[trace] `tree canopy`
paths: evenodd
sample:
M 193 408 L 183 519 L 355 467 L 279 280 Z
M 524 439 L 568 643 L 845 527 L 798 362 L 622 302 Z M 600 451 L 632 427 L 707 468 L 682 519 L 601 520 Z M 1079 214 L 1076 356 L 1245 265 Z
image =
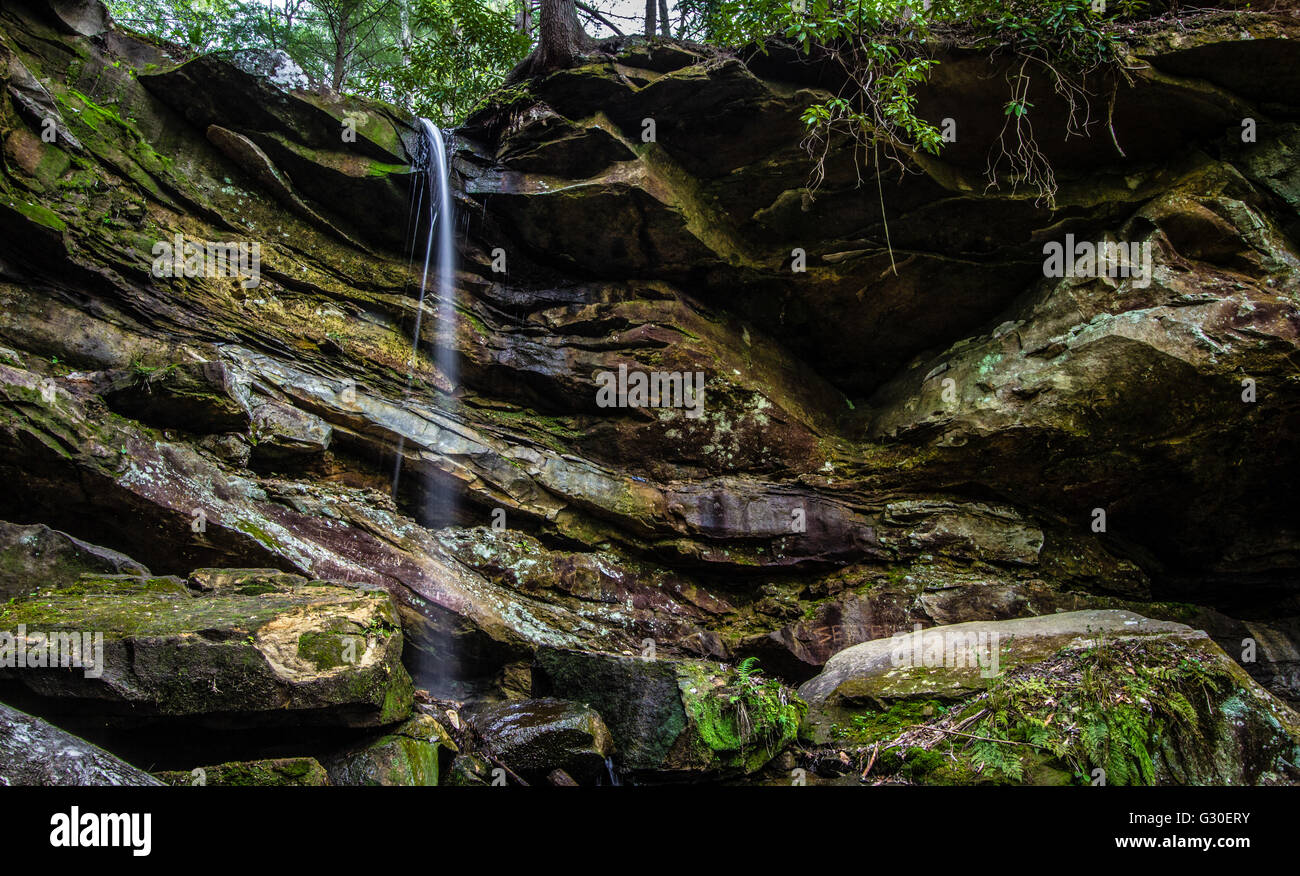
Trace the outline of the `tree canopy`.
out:
M 131 29 L 176 43 L 194 52 L 229 52 L 245 50 L 279 50 L 288 54 L 302 69 L 313 89 L 356 94 L 388 101 L 410 111 L 449 124 L 462 117 L 484 95 L 500 85 L 509 71 L 526 55 L 533 41 L 529 28 L 521 26 L 518 0 L 107 0 L 115 20 Z

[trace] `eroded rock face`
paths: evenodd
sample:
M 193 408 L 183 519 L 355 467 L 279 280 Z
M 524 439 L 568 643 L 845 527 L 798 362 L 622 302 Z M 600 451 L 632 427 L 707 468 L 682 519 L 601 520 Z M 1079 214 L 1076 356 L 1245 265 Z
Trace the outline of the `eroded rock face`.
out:
M 114 411 L 150 425 L 201 434 L 247 430 L 250 420 L 247 390 L 235 382 L 231 373 L 222 362 L 177 363 L 158 369 L 129 369 L 102 375 L 103 385 L 97 393 Z M 95 380 L 96 376 L 87 375 L 88 379 Z
M 769 681 L 808 682 L 839 652 L 923 627 L 1116 609 L 1203 629 L 1274 693 L 1296 698 L 1299 549 L 1288 490 L 1298 416 L 1296 275 L 1300 210 L 1293 80 L 1299 32 L 1286 16 L 1252 12 L 1198 14 L 1176 32 L 1132 35 L 1133 73 L 1108 108 L 1114 133 L 1063 139 L 1067 110 L 1041 75 L 1029 96 L 1059 186 L 1051 202 L 982 177 L 1005 118 L 1000 61 L 954 52 L 918 96 L 922 116 L 961 120 L 957 143 L 864 191 L 849 150 L 832 143 L 820 189 L 810 191 L 799 113 L 827 93 L 819 72 L 778 53 L 742 62 L 685 45 L 616 41 L 475 116 L 451 138 L 454 189 L 465 224 L 455 284 L 457 372 L 439 369 L 437 301 L 420 301 L 400 234 L 420 141 L 413 123 L 380 106 L 307 94 L 274 57 L 240 66 L 215 55 L 187 59 L 110 27 L 93 2 L 21 0 L 0 9 L 0 480 L 0 517 L 47 529 L 17 555 L 3 548 L 3 592 L 34 613 L 45 598 L 61 617 L 86 610 L 75 590 L 82 571 L 97 573 L 105 606 L 266 607 L 311 614 L 308 581 L 320 582 L 316 632 L 379 597 L 333 581 L 387 590 L 417 684 L 442 697 L 559 696 L 592 705 L 610 728 L 620 766 L 647 773 L 753 773 L 789 741 L 783 705 L 762 739 L 748 737 L 709 691 L 742 691 L 733 666 L 753 656 Z M 194 241 L 258 244 L 261 278 L 154 276 L 150 252 L 179 233 Z M 1067 238 L 1146 246 L 1150 277 L 1044 277 L 1044 246 Z M 619 369 L 704 379 L 702 407 L 600 407 L 596 388 Z M 261 713 L 280 697 L 309 713 L 273 667 L 251 700 L 192 687 L 184 714 Z M 160 713 L 174 699 L 128 672 L 100 705 L 129 701 Z M 254 629 L 200 648 L 271 662 Z M 601 691 L 555 665 L 555 654 L 589 654 Z M 167 655 L 199 633 L 148 627 L 146 639 Z M 400 719 L 365 695 L 366 727 Z M 454 774 L 479 782 L 486 764 L 467 752 Z M 1262 120 L 1255 144 L 1234 136 L 1245 116 Z M 643 118 L 657 120 L 655 143 L 641 140 Z M 506 250 L 507 272 L 492 270 L 494 249 Z
M 115 551 L 85 542 L 41 524 L 22 526 L 0 521 L 0 598 L 6 599 L 27 595 L 43 589 L 75 583 L 84 573 L 148 576 L 148 569 L 126 556 Z
M 1276 356 L 1297 344 L 1297 250 L 1264 210 L 1265 202 L 1230 165 L 1206 163 L 1170 191 L 1148 201 L 1116 235 L 1151 249 L 1153 274 L 1147 287 L 1111 279 L 1070 278 L 1037 291 L 989 335 L 964 339 L 938 355 L 919 359 L 875 394 L 871 433 L 938 449 L 948 465 L 1023 496 L 1054 497 L 1060 509 L 1084 520 L 1096 506 L 1108 511 L 1108 533 L 1121 533 L 1169 559 L 1171 576 L 1184 576 L 1196 565 L 1204 585 L 1232 588 L 1263 573 L 1262 552 L 1280 576 L 1292 562 L 1284 494 L 1273 488 L 1290 458 L 1284 447 L 1300 422 L 1290 397 L 1295 371 Z M 1247 517 L 1267 522 L 1255 533 L 1237 524 Z M 1012 430 L 1037 436 L 1031 441 L 1009 442 Z M 1269 392 L 1269 410 L 1258 407 L 1262 392 Z M 1193 494 L 1207 498 L 1181 508 Z

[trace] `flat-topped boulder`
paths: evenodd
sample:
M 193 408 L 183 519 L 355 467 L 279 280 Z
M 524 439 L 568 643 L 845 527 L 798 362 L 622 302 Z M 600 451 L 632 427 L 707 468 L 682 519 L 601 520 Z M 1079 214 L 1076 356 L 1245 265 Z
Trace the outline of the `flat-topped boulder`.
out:
M 35 694 L 67 701 L 71 708 L 117 718 L 190 718 L 221 726 L 306 725 L 380 726 L 404 719 L 412 708 L 412 683 L 401 663 L 402 638 L 394 605 L 387 592 L 263 570 L 242 570 L 223 576 L 208 569 L 194 575 L 208 590 L 191 590 L 179 578 L 84 577 L 74 585 L 19 598 L 0 608 L 0 631 L 6 631 L 11 648 L 25 649 L 27 660 L 0 670 L 0 676 L 20 683 Z M 67 642 L 80 643 L 79 660 L 68 661 Z
M 249 761 L 236 761 L 194 768 L 190 770 L 160 771 L 154 775 L 165 784 L 176 786 L 230 786 L 234 787 L 327 786 L 331 784 L 326 769 L 313 757 L 286 757 Z
M 1182 624 L 1151 620 L 1129 611 L 1075 611 L 1024 619 L 943 626 L 855 645 L 830 658 L 823 673 L 799 688 L 810 707 L 800 735 L 832 752 L 858 751 L 864 782 L 877 778 L 921 784 L 1287 784 L 1299 780 L 1300 716 L 1266 691 L 1203 632 Z M 836 766 L 833 758 L 813 759 L 820 765 Z
M 1205 638 L 1205 634 L 1182 624 L 1150 619 L 1122 610 L 1086 610 L 999 621 L 977 621 L 923 629 L 857 644 L 832 655 L 819 675 L 800 686 L 799 694 L 810 706 L 809 722 L 815 721 L 819 712 L 834 710 L 841 703 L 880 702 L 921 698 L 958 698 L 988 687 L 989 680 L 1016 666 L 1041 661 L 1069 645 L 1136 636 Z

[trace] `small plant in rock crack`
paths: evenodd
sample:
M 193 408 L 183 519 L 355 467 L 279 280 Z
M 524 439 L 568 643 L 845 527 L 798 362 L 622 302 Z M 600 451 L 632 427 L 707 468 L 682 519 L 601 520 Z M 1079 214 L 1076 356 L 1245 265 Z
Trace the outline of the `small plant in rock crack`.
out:
M 146 364 L 144 359 L 137 357 L 131 360 L 128 367 L 135 379 L 136 383 L 143 385 L 147 388 L 151 387 L 153 383 L 161 379 L 171 372 L 180 368 L 180 363 L 174 363 L 158 366 Z
M 758 658 L 752 656 L 742 659 L 736 668 L 737 678 L 734 692 L 728 700 L 736 712 L 737 728 L 742 738 L 747 738 L 753 733 L 755 726 L 755 715 L 759 716 L 758 724 L 766 727 L 776 738 L 797 730 L 797 722 L 786 708 L 789 704 L 786 690 L 777 679 L 767 679 L 762 676 Z
M 362 629 L 363 634 L 368 638 L 381 638 L 385 637 L 390 633 L 391 629 L 390 625 L 384 621 L 379 619 L 371 619 Z

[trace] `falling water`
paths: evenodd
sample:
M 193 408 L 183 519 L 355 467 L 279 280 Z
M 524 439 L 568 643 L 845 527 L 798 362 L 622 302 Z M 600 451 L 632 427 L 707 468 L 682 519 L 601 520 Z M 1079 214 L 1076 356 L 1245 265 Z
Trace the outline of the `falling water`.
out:
M 430 288 L 429 277 L 431 265 L 436 272 L 433 289 L 437 304 L 437 324 L 435 344 L 435 365 L 447 384 L 454 388 L 458 381 L 458 364 L 455 340 L 456 320 L 454 280 L 455 255 L 454 242 L 454 224 L 447 150 L 441 130 L 427 118 L 420 118 L 419 123 L 424 136 L 421 160 L 423 185 L 414 193 L 412 210 L 414 220 L 412 257 L 420 239 L 420 229 L 427 226 L 413 339 L 413 360 L 419 350 L 425 300 Z M 394 471 L 392 493 L 396 497 L 402 468 L 404 441 L 399 441 Z M 437 504 L 451 517 L 454 510 L 449 496 L 436 496 Z M 407 387 L 408 395 L 413 376 L 408 373 Z
M 447 148 L 441 130 L 428 119 L 420 118 L 419 123 L 423 136 L 419 165 L 418 185 L 412 192 L 409 226 L 410 258 L 413 265 L 421 242 L 424 246 L 412 347 L 412 365 L 407 378 L 407 397 L 411 395 L 415 364 L 420 350 L 425 303 L 431 291 L 437 301 L 434 364 L 448 388 L 449 400 L 458 384 L 458 364 L 456 346 L 456 306 L 454 282 L 455 255 L 454 244 L 455 218 L 453 212 Z M 461 656 L 453 629 L 434 636 L 441 641 L 428 652 L 421 652 L 416 677 L 418 685 L 438 695 L 454 696 L 462 674 L 459 664 Z M 416 487 L 413 493 L 425 503 L 423 518 L 427 525 L 438 519 L 455 521 L 458 495 L 451 481 L 434 473 Z M 393 498 L 399 500 L 398 488 L 403 464 L 404 440 L 398 441 L 392 485 Z M 432 285 L 430 279 L 431 268 L 434 272 Z
M 426 287 L 429 264 L 429 252 L 432 247 L 435 228 L 437 233 L 437 280 L 438 318 L 437 343 L 435 363 L 450 386 L 457 386 L 457 356 L 455 344 L 456 314 L 453 282 L 455 253 L 454 248 L 454 226 L 447 150 L 440 129 L 427 119 L 421 117 L 420 122 L 425 131 L 430 161 L 430 170 L 425 172 L 429 180 L 432 209 L 432 189 L 435 176 L 438 182 L 436 213 L 432 213 L 421 288 L 421 302 Z

